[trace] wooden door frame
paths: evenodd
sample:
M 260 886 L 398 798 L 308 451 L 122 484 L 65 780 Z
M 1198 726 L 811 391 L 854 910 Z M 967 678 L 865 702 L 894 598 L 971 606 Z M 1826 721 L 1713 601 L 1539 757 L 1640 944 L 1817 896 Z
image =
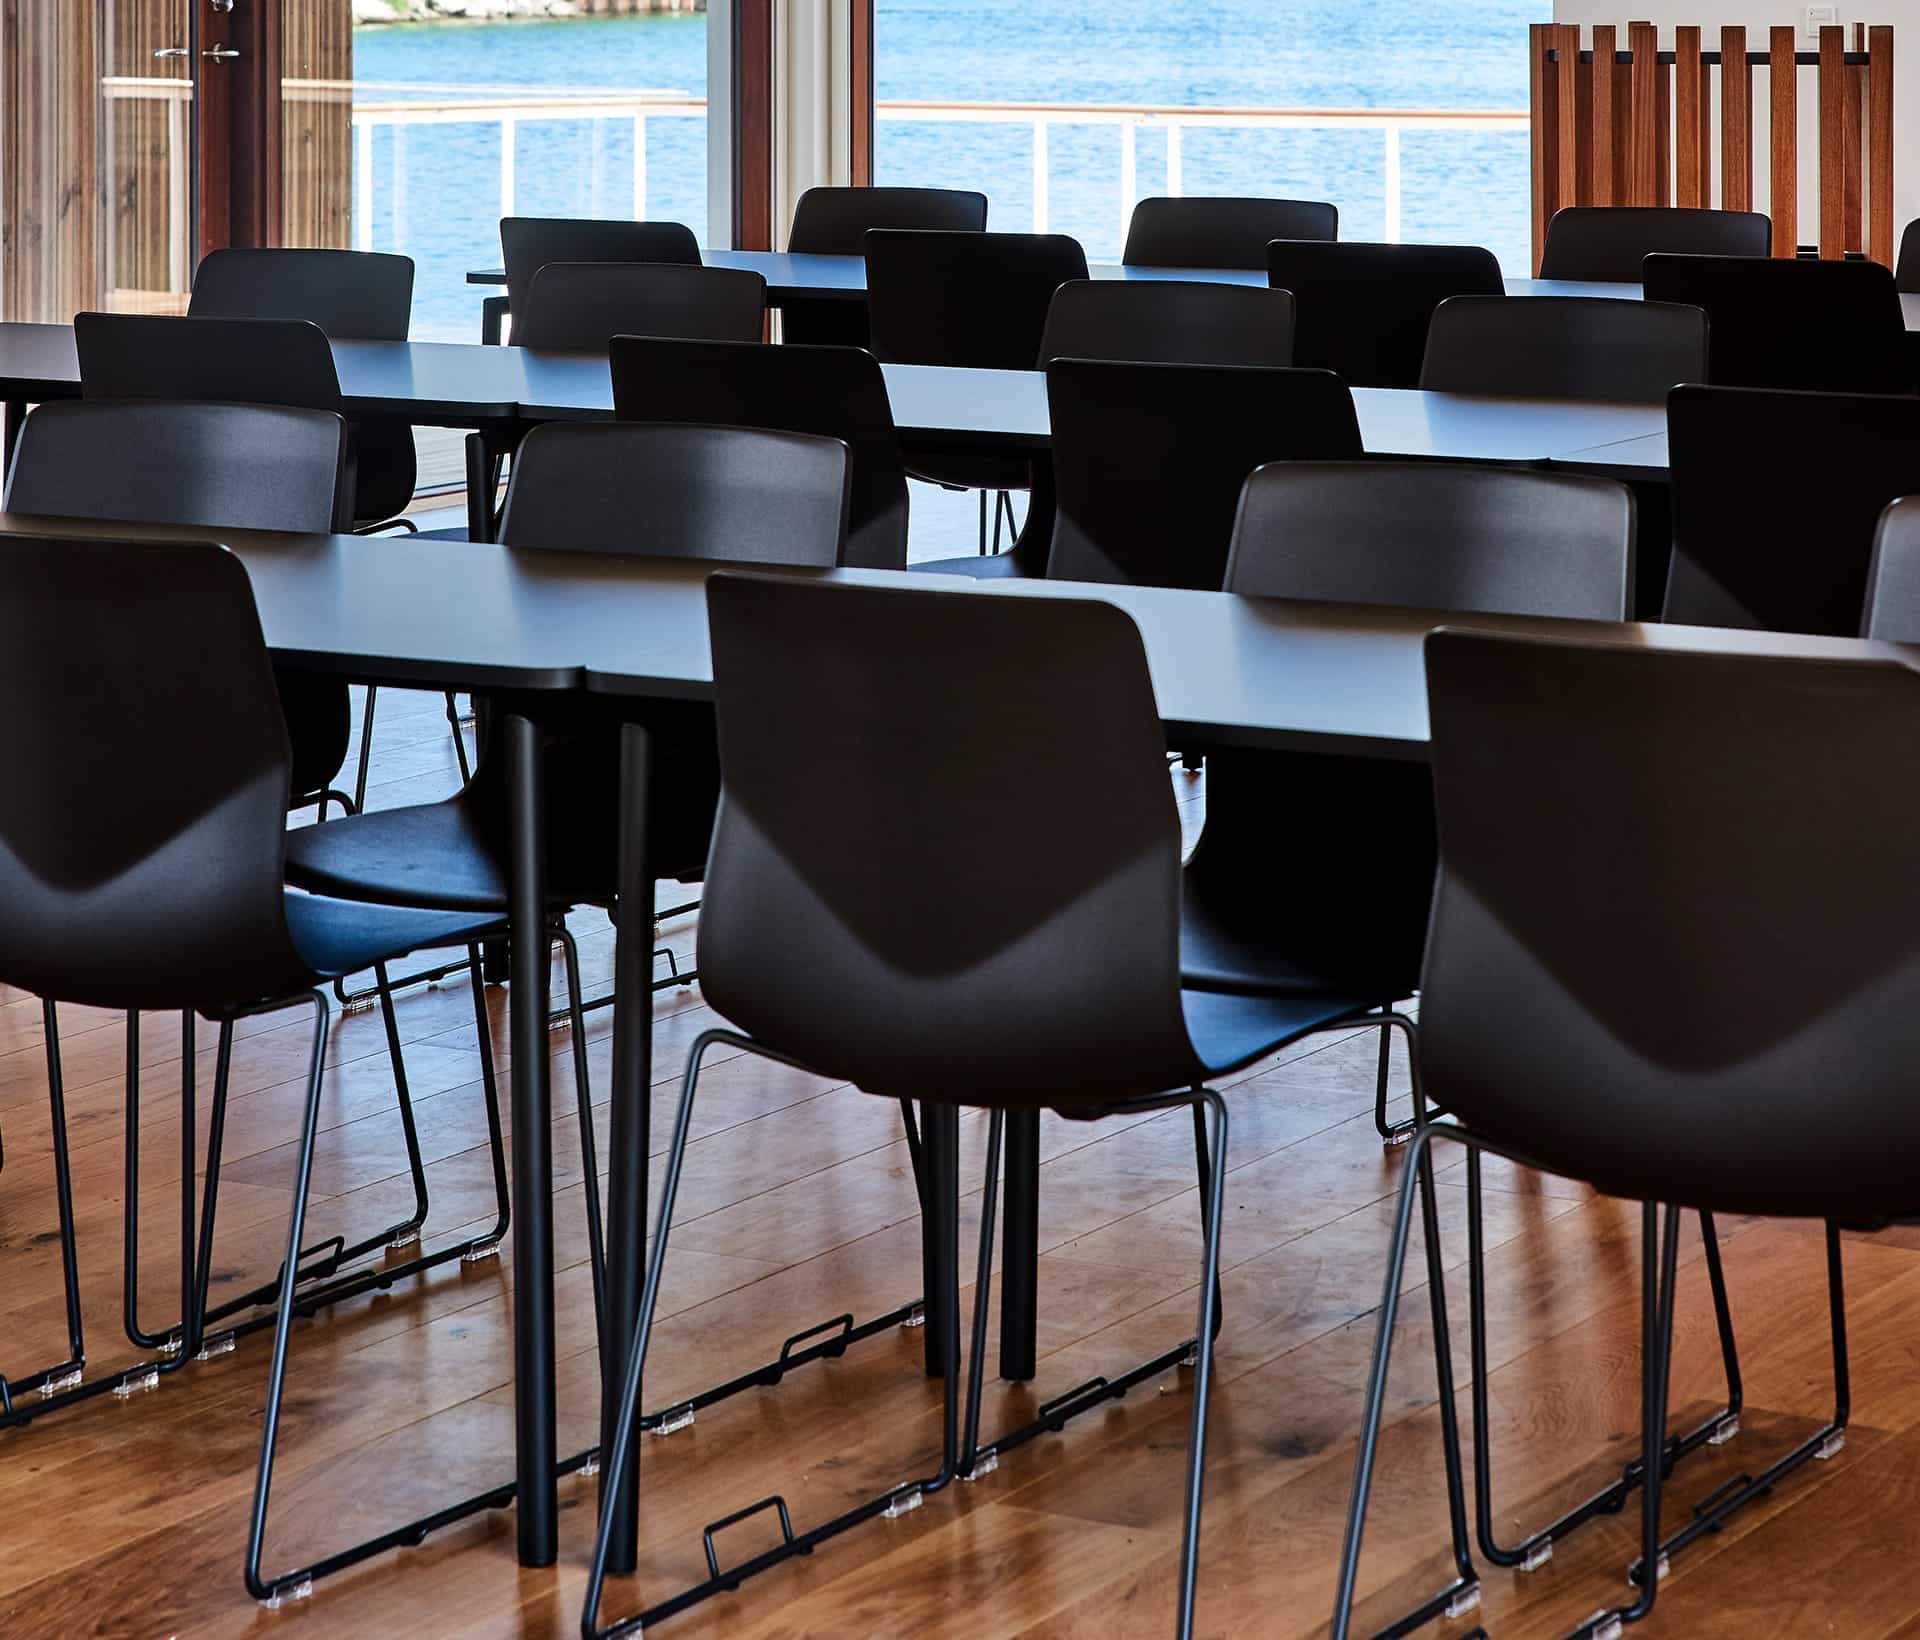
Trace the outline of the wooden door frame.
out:
M 227 245 L 256 248 L 279 243 L 281 223 L 281 121 L 280 0 L 236 0 L 234 10 L 226 15 L 227 43 L 242 54 L 224 66 L 231 76 L 228 98 L 231 110 L 228 139 L 218 153 L 202 156 L 203 187 L 224 201 L 228 226 Z M 207 65 L 202 79 L 220 70 L 218 65 Z

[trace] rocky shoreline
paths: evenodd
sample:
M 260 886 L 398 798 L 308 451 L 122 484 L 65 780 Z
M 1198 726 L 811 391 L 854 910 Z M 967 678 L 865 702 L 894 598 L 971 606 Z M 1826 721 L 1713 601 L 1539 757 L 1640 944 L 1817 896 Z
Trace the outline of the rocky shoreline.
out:
M 697 13 L 706 11 L 706 0 L 352 0 L 353 23 L 357 26 L 441 22 L 492 22 L 521 19 L 547 19 L 595 16 Z

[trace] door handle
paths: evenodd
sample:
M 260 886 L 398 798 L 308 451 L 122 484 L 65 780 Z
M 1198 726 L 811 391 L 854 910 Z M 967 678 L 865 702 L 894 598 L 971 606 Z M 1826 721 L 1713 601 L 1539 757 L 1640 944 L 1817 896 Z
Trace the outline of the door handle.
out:
M 152 54 L 155 59 L 182 58 L 190 57 L 192 53 L 190 48 L 183 46 L 171 46 L 154 50 Z
M 206 58 L 218 61 L 225 61 L 239 58 L 242 54 L 239 50 L 227 47 L 222 44 L 203 51 L 201 55 Z

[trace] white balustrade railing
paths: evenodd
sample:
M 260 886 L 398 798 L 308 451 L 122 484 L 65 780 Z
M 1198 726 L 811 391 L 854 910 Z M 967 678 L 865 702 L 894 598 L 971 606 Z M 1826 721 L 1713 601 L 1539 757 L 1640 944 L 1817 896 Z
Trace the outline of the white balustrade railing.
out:
M 875 111 L 880 123 L 1024 125 L 1030 130 L 1033 230 L 1047 231 L 1051 189 L 1050 132 L 1056 127 L 1115 127 L 1118 140 L 1118 218 L 1122 238 L 1138 192 L 1138 134 L 1145 129 L 1165 133 L 1165 193 L 1183 193 L 1183 133 L 1192 130 L 1337 130 L 1378 132 L 1383 142 L 1386 240 L 1401 237 L 1401 137 L 1408 131 L 1527 132 L 1531 122 L 1525 111 L 1208 108 L 1132 105 L 989 102 L 881 101 Z M 288 95 L 351 96 L 356 150 L 355 243 L 368 250 L 373 244 L 374 132 L 385 127 L 393 133 L 394 224 L 404 240 L 404 132 L 415 125 L 490 124 L 499 128 L 499 215 L 513 214 L 517 181 L 517 137 L 524 123 L 617 120 L 631 123 L 634 155 L 631 213 L 638 219 L 647 215 L 646 130 L 651 119 L 706 117 L 705 99 L 666 93 L 536 88 L 423 86 L 334 82 L 289 82 Z M 407 100 L 367 100 L 368 92 L 414 94 Z M 603 191 L 597 164 L 592 184 L 596 211 Z

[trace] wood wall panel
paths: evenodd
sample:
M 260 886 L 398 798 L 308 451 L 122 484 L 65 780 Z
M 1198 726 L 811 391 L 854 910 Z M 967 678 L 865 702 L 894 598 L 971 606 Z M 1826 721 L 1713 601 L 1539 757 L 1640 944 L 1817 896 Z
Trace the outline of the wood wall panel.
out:
M 0 5 L 0 218 L 0 316 L 10 320 L 65 321 L 73 312 L 97 304 L 100 279 L 100 189 L 97 122 L 91 117 L 100 51 L 95 7 L 66 0 L 52 6 L 41 0 L 4 0 Z
M 351 0 L 280 0 L 282 65 L 281 130 L 281 243 L 290 246 L 340 248 L 351 244 L 353 171 Z

